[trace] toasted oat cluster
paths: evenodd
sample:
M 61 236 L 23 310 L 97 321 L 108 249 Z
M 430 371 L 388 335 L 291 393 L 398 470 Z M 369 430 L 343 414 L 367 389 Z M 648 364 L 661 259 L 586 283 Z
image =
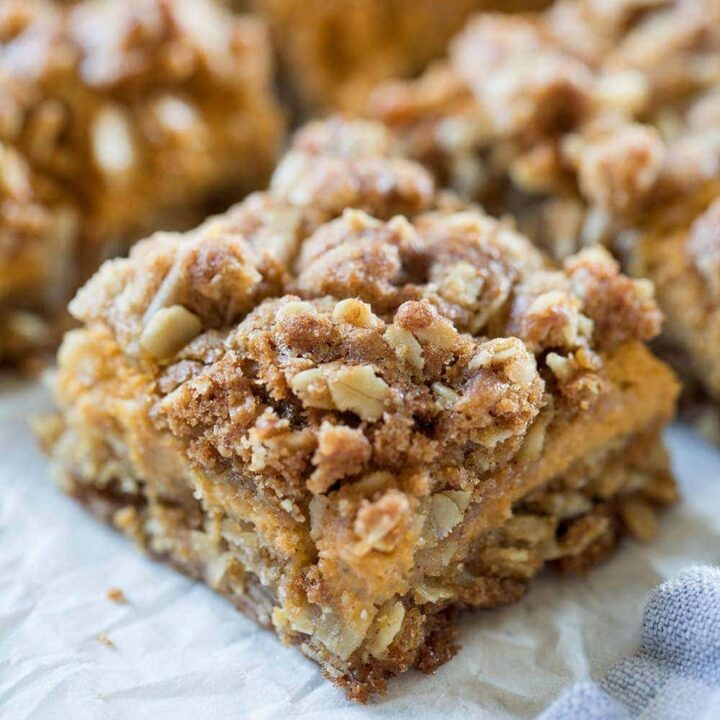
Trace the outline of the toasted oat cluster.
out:
M 272 65 L 268 41 L 258 20 L 233 16 L 213 0 L 127 0 L 87 0 L 64 9 L 44 0 L 6 0 L 0 4 L 0 180 L 0 358 L 15 354 L 25 344 L 36 345 L 35 333 L 43 334 L 40 318 L 61 309 L 78 283 L 106 257 L 124 251 L 131 242 L 159 227 L 192 226 L 207 213 L 208 208 L 266 184 L 282 132 L 282 118 L 271 93 Z
M 558 2 L 543 13 L 518 18 L 489 13 L 476 16 L 449 45 L 448 58 L 416 81 L 387 83 L 374 93 L 371 113 L 401 133 L 408 153 L 434 170 L 441 182 L 482 203 L 494 215 L 512 214 L 519 228 L 556 258 L 564 258 L 585 246 L 605 245 L 627 264 L 627 268 L 658 283 L 658 300 L 669 321 L 664 342 L 680 349 L 679 365 L 690 386 L 694 376 L 715 400 L 720 400 L 716 376 L 720 371 L 720 345 L 702 330 L 720 311 L 716 290 L 720 275 L 709 240 L 685 241 L 658 238 L 658 229 L 686 223 L 683 238 L 689 239 L 689 226 L 717 196 L 720 179 L 720 4 L 715 0 L 626 0 L 610 3 L 587 0 Z M 667 207 L 671 205 L 675 220 L 668 219 Z
M 437 191 L 426 169 L 401 157 L 397 141 L 381 125 L 333 119 L 301 129 L 273 177 L 269 188 L 188 233 L 159 233 L 135 246 L 127 259 L 109 260 L 75 297 L 70 310 L 84 326 L 66 335 L 52 387 L 59 411 L 39 427 L 64 489 L 153 554 L 202 579 L 322 666 L 324 673 L 358 701 L 384 690 L 386 679 L 414 666 L 429 672 L 456 652 L 453 616 L 462 608 L 489 608 L 519 599 L 531 578 L 548 562 L 565 571 L 585 569 L 611 552 L 624 531 L 646 539 L 657 530 L 656 510 L 677 498 L 659 433 L 672 414 L 677 385 L 672 375 L 642 344 L 658 333 L 660 317 L 649 282 L 627 279 L 604 248 L 587 249 L 557 266 L 514 229 Z
M 230 0 L 243 10 L 252 9 L 268 22 L 272 30 L 275 48 L 280 58 L 285 83 L 297 104 L 305 111 L 330 109 L 356 112 L 362 109 L 371 90 L 379 81 L 392 77 L 408 77 L 422 71 L 429 62 L 443 54 L 447 42 L 472 12 L 480 10 L 526 11 L 547 6 L 551 0 L 397 0 L 357 0 L 349 2 L 333 0 Z

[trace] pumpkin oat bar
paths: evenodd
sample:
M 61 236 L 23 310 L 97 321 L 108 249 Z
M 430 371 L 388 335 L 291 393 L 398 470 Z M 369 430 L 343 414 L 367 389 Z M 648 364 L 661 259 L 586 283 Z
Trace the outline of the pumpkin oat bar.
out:
M 656 511 L 678 497 L 660 434 L 673 412 L 677 387 L 673 374 L 644 346 L 659 330 L 660 318 L 649 282 L 627 279 L 604 249 L 587 249 L 557 266 L 514 229 L 436 190 L 428 171 L 401 156 L 396 140 L 380 125 L 334 119 L 302 128 L 275 173 L 268 192 L 259 193 L 187 234 L 160 233 L 134 246 L 128 259 L 109 260 L 78 294 L 69 308 L 83 327 L 66 334 L 52 386 L 59 410 L 38 428 L 64 489 L 151 554 L 202 580 L 319 664 L 326 676 L 359 702 L 384 691 L 387 679 L 414 666 L 428 673 L 457 651 L 454 619 L 458 610 L 494 607 L 520 599 L 532 577 L 548 564 L 562 571 L 581 571 L 610 554 L 625 531 L 647 539 L 657 530 Z
M 225 205 L 267 182 L 282 135 L 282 117 L 272 94 L 272 64 L 269 43 L 259 20 L 234 16 L 214 0 L 87 0 L 65 9 L 41 0 L 4 0 L 0 5 L 0 327 L 0 360 L 11 358 L 50 339 L 42 321 L 60 313 L 76 288 L 107 257 L 121 253 L 134 241 L 159 228 L 191 227 L 205 217 L 213 202 Z

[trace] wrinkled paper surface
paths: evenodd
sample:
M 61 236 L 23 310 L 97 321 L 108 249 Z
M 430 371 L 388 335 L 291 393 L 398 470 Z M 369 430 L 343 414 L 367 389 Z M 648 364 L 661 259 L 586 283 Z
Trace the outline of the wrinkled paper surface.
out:
M 6 379 L 0 381 L 0 717 L 15 720 L 84 720 L 91 718 L 202 720 L 206 718 L 428 718 L 532 718 L 544 709 L 570 682 L 600 676 L 613 662 L 635 649 L 643 600 L 649 589 L 686 566 L 699 562 L 720 563 L 720 453 L 678 425 L 667 434 L 685 500 L 663 518 L 660 538 L 647 547 L 628 541 L 617 556 L 584 578 L 559 579 L 549 572 L 538 579 L 524 601 L 509 608 L 465 616 L 461 626 L 462 651 L 432 676 L 411 672 L 391 683 L 387 698 L 366 707 L 351 705 L 338 689 L 323 680 L 316 666 L 238 613 L 230 604 L 206 588 L 143 556 L 125 539 L 95 521 L 53 486 L 46 461 L 35 447 L 26 419 L 49 406 L 46 394 L 37 384 Z M 120 605 L 106 598 L 109 588 L 121 587 L 129 603 Z M 97 640 L 101 634 L 112 640 L 112 648 Z

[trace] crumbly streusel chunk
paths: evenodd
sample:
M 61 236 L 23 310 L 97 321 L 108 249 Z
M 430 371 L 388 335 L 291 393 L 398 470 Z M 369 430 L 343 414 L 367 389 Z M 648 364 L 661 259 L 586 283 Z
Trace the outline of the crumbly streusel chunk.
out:
M 433 179 L 427 171 L 403 157 L 397 139 L 383 127 L 375 124 L 353 123 L 351 127 L 344 119 L 334 118 L 327 123 L 307 125 L 295 137 L 290 152 L 286 154 L 273 175 L 270 191 L 278 198 L 285 199 L 293 205 L 314 207 L 330 215 L 336 215 L 349 207 L 365 210 L 386 219 L 397 214 L 411 214 L 429 207 L 433 199 L 434 189 Z
M 562 50 L 542 33 L 542 29 L 530 20 L 488 13 L 472 19 L 450 46 L 450 58 L 454 69 L 467 84 L 487 112 L 494 132 L 503 135 L 519 133 L 538 136 L 553 134 L 575 125 L 587 114 L 591 100 L 592 74 L 586 66 Z

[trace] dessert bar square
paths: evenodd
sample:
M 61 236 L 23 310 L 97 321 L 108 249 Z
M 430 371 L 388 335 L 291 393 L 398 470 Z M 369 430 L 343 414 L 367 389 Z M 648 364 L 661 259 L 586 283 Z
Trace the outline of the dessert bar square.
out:
M 4 0 L 0 5 L 0 275 L 0 360 L 14 358 L 27 348 L 51 342 L 51 332 L 42 322 L 61 312 L 77 287 L 105 258 L 125 252 L 131 243 L 158 228 L 193 227 L 214 207 L 223 206 L 266 184 L 282 136 L 283 122 L 272 92 L 272 56 L 264 28 L 258 19 L 235 16 L 214 0 L 126 0 L 87 0 L 65 8 L 40 0 Z
M 562 571 L 584 570 L 611 553 L 625 532 L 649 539 L 657 529 L 656 511 L 678 497 L 660 434 L 673 412 L 677 386 L 672 372 L 644 346 L 659 331 L 660 317 L 649 282 L 627 279 L 604 249 L 590 248 L 556 265 L 514 229 L 436 189 L 428 171 L 403 157 L 395 139 L 382 125 L 333 119 L 302 128 L 275 172 L 269 188 L 187 233 L 160 233 L 134 246 L 128 258 L 108 261 L 77 295 L 69 309 L 83 327 L 66 334 L 51 385 L 59 410 L 38 427 L 63 489 L 152 554 L 205 582 L 320 665 L 325 675 L 359 702 L 384 691 L 387 679 L 414 666 L 428 673 L 457 651 L 454 618 L 459 610 L 494 607 L 520 599 L 532 577 L 548 564 Z

